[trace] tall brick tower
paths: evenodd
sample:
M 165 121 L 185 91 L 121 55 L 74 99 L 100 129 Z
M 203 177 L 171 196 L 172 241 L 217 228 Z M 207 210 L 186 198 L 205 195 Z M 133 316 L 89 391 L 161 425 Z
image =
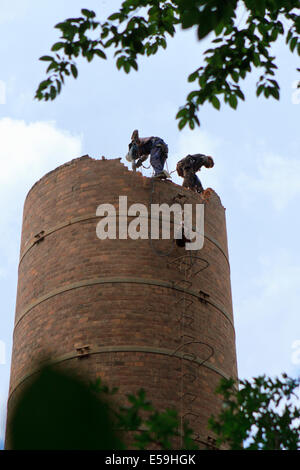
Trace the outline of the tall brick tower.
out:
M 211 435 L 206 426 L 209 415 L 218 413 L 221 403 L 214 391 L 221 377 L 237 377 L 235 342 L 225 216 L 225 211 L 217 194 L 213 192 L 205 203 L 199 195 L 169 181 L 159 181 L 128 170 L 118 159 L 97 160 L 84 156 L 59 167 L 47 174 L 32 187 L 27 196 L 24 207 L 8 408 L 8 431 L 10 412 L 18 395 L 26 382 L 36 371 L 38 361 L 47 354 L 57 367 L 67 367 L 91 379 L 99 377 L 110 386 L 117 386 L 122 397 L 143 387 L 152 403 L 159 409 L 174 407 L 195 431 L 194 438 L 203 446 L 208 445 Z M 116 208 L 117 219 L 123 216 L 119 211 L 119 196 L 127 196 L 128 206 L 139 202 L 150 208 L 151 203 L 205 204 L 205 239 L 203 249 L 196 251 L 188 251 L 176 245 L 173 240 L 125 239 L 99 239 L 95 231 L 100 218 L 95 214 L 99 204 L 110 203 Z

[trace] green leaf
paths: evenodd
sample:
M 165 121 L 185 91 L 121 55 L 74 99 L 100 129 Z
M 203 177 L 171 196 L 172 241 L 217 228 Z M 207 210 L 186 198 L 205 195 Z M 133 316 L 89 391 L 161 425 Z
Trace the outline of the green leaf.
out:
M 242 91 L 238 88 L 238 89 L 235 90 L 236 95 L 241 99 L 244 101 L 245 99 L 245 97 Z
M 298 38 L 297 37 L 293 37 L 290 42 L 290 45 L 289 45 L 291 52 L 293 52 L 297 44 L 298 40 Z
M 192 82 L 195 81 L 198 77 L 198 71 L 194 72 L 188 76 L 188 82 Z
M 280 96 L 278 88 L 274 87 L 275 88 L 270 88 L 270 93 L 275 99 L 279 100 L 280 98 Z
M 266 85 L 260 84 L 262 85 L 259 85 L 256 91 L 256 94 L 258 98 L 264 89 L 266 87 L 264 86 Z
M 218 98 L 214 95 L 213 97 L 212 95 L 211 101 L 214 107 L 218 110 L 220 109 L 220 102 Z
M 193 6 L 190 1 L 190 8 L 185 9 L 182 13 L 181 18 L 181 20 L 182 28 L 185 29 L 189 28 L 196 24 L 198 24 L 199 18 L 199 12 L 196 6 Z
M 96 15 L 94 11 L 86 9 L 82 9 L 81 12 L 82 14 L 88 18 L 94 18 Z
M 108 58 L 106 56 L 106 55 L 102 50 L 98 49 L 94 49 L 94 54 L 95 54 L 104 59 Z
M 57 88 L 57 92 L 60 93 L 61 91 L 61 82 L 57 79 L 56 78 Z
M 41 92 L 37 90 L 35 97 L 36 100 L 37 98 L 40 102 L 43 98 L 43 96 L 42 92 Z
M 138 68 L 138 65 L 136 61 L 134 60 L 131 61 L 131 65 L 137 72 Z
M 55 28 L 59 29 L 63 31 L 64 30 L 66 26 L 66 22 L 61 22 L 57 24 L 56 23 Z
M 183 118 L 179 121 L 178 126 L 179 130 L 182 130 L 185 126 L 187 123 L 187 119 L 185 118 Z
M 177 120 L 178 118 L 186 116 L 187 112 L 186 108 L 182 108 L 184 109 L 180 109 L 177 114 L 176 116 Z
M 292 32 L 291 29 L 290 29 L 287 34 L 286 41 L 286 43 L 287 45 L 290 40 L 292 36 Z
M 73 64 L 71 64 L 71 71 L 74 78 L 77 78 L 78 74 L 78 72 L 77 67 Z
M 93 58 L 93 55 L 94 57 L 93 51 L 86 51 L 85 55 L 89 63 L 90 62 L 91 62 Z
M 116 65 L 119 70 L 120 70 L 123 65 L 124 61 L 124 56 L 122 56 L 118 58 L 116 62 Z
M 52 82 L 51 79 L 47 79 L 47 80 L 42 81 L 39 86 L 38 90 L 41 91 L 45 90 Z
M 46 71 L 48 74 L 51 70 L 55 69 L 53 70 L 57 70 L 58 66 L 57 62 L 53 61 L 54 62 L 51 62 Z
M 231 76 L 233 80 L 234 80 L 237 84 L 239 80 L 239 76 L 238 72 L 237 72 L 233 70 L 231 73 Z
M 56 96 L 56 88 L 52 85 L 50 88 L 50 96 L 51 100 L 54 100 Z
M 62 42 L 58 42 L 54 44 L 51 49 L 53 51 L 57 51 L 65 47 L 65 43 Z
M 237 107 L 238 101 L 236 95 L 230 95 L 229 102 L 230 106 L 234 109 L 238 108 Z
M 113 21 L 120 18 L 120 13 L 115 13 L 111 15 L 108 17 L 108 20 Z
M 201 88 L 204 88 L 206 85 L 206 78 L 204 74 L 202 74 L 201 76 L 200 74 L 199 80 L 199 84 Z
M 271 34 L 271 39 L 272 41 L 276 41 L 277 37 L 278 37 L 279 31 L 276 29 L 274 29 Z
M 211 22 L 201 22 L 198 27 L 197 31 L 198 39 L 202 39 L 210 33 L 212 29 L 213 29 L 211 24 L 209 23 Z
M 127 74 L 130 72 L 130 66 L 129 62 L 125 61 L 123 66 L 124 70 Z
M 187 101 L 191 101 L 199 95 L 199 91 L 195 90 L 197 91 L 192 91 L 187 97 Z
M 254 53 L 253 56 L 253 64 L 256 66 L 254 67 L 259 67 L 261 64 L 260 55 L 258 53 Z
M 53 61 L 54 59 L 53 57 L 49 56 L 45 56 L 47 55 L 40 57 L 39 60 L 44 61 Z
M 260 33 L 264 36 L 267 32 L 267 28 L 265 24 L 261 22 L 258 25 L 258 29 Z
M 279 86 L 278 83 L 276 83 L 278 82 L 272 79 L 268 79 L 268 81 L 274 85 L 274 88 L 275 86 L 278 90 Z
M 224 23 L 222 22 L 223 21 L 219 22 L 217 26 L 214 31 L 215 31 L 216 36 L 219 36 L 221 33 L 224 27 Z

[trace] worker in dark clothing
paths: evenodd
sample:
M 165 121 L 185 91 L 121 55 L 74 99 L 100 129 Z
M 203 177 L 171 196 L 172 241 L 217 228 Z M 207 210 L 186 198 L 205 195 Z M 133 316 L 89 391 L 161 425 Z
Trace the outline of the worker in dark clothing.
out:
M 150 154 L 150 163 L 154 170 L 154 176 L 160 178 L 166 178 L 170 176 L 164 169 L 164 165 L 166 160 L 168 156 L 168 147 L 166 143 L 162 139 L 158 137 L 154 137 L 140 138 L 137 130 L 135 130 L 132 135 L 128 153 L 126 157 L 127 160 L 132 162 L 132 166 L 133 170 L 141 166 L 142 164 L 148 157 Z
M 203 165 L 207 168 L 211 168 L 215 165 L 213 159 L 211 156 L 207 156 L 203 154 L 195 154 L 193 155 L 188 155 L 184 158 L 180 160 L 177 164 L 176 168 L 178 175 L 184 178 L 183 182 L 183 186 L 192 190 L 199 193 L 203 193 L 203 187 L 199 179 L 195 173 L 200 170 Z

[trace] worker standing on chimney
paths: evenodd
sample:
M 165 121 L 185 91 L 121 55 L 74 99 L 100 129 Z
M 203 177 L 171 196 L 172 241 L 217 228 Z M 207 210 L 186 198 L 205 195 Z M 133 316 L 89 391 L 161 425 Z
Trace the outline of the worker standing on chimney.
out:
M 182 159 L 177 163 L 176 168 L 178 175 L 183 178 L 183 186 L 192 190 L 199 193 L 203 193 L 203 187 L 199 179 L 195 173 L 200 170 L 203 165 L 207 168 L 212 168 L 214 165 L 214 161 L 211 156 L 207 156 L 203 154 L 194 154 L 192 155 L 188 155 Z
M 142 164 L 148 157 L 150 154 L 150 163 L 154 170 L 154 177 L 165 179 L 169 177 L 168 171 L 164 170 L 164 165 L 166 160 L 168 156 L 168 145 L 159 137 L 152 137 L 140 138 L 139 135 L 138 130 L 134 130 L 132 135 L 128 153 L 126 156 L 127 161 L 132 162 L 132 166 L 133 170 L 141 166 Z

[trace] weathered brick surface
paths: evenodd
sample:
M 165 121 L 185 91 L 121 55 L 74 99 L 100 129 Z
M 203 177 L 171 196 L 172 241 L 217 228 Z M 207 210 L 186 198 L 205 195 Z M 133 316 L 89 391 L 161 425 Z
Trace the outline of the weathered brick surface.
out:
M 193 255 L 201 258 L 186 273 L 179 261 L 185 254 L 185 262 L 189 265 L 189 256 L 183 248 L 175 248 L 172 240 L 116 240 L 99 240 L 96 235 L 96 209 L 99 204 L 110 203 L 118 209 L 119 195 L 128 196 L 128 206 L 134 203 L 173 203 L 178 194 L 185 196 L 184 203 L 203 203 L 199 196 L 171 182 L 153 180 L 128 170 L 119 160 L 94 160 L 85 155 L 58 168 L 44 176 L 28 193 L 24 207 L 10 389 L 9 410 L 22 386 L 21 381 L 35 370 L 37 362 L 46 355 L 62 367 L 66 366 L 92 378 L 99 376 L 110 385 L 119 387 L 121 394 L 133 392 L 141 387 L 145 388 L 154 404 L 160 408 L 175 407 L 185 416 L 204 441 L 208 434 L 206 427 L 207 418 L 219 409 L 220 402 L 213 392 L 222 374 L 235 377 L 237 373 L 225 215 L 220 199 L 214 192 L 205 206 L 205 241 L 203 249 Z M 210 303 L 203 303 L 194 295 L 179 288 L 195 292 L 203 291 L 209 295 Z M 89 357 L 79 359 L 77 348 L 89 345 L 91 353 Z M 46 235 L 42 241 L 32 244 L 34 237 L 43 231 Z M 119 347 L 144 348 L 148 350 L 113 351 Z M 206 364 L 199 366 L 192 361 L 197 357 L 204 360 L 210 356 Z M 177 356 L 175 352 L 185 354 L 185 359 Z M 167 256 L 159 256 L 158 252 L 171 253 Z

